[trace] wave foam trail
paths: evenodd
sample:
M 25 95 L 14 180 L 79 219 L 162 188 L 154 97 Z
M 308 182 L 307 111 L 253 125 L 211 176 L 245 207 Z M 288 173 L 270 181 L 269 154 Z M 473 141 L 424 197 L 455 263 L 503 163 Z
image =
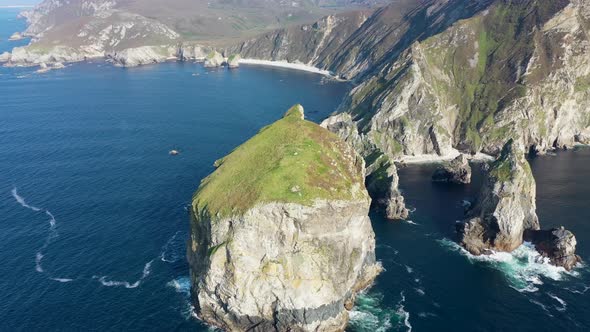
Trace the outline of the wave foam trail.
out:
M 403 290 L 400 295 L 401 295 L 401 299 L 399 303 L 398 304 L 397 310 L 396 312 L 399 317 L 404 319 L 403 320 L 404 325 L 407 329 L 407 332 L 411 332 L 412 330 L 412 326 L 409 321 L 410 317 L 410 313 L 406 311 L 404 306 L 405 298 L 405 296 L 403 292 Z
M 48 210 L 44 210 L 45 214 L 49 217 L 49 232 L 43 245 L 36 254 L 35 259 L 35 270 L 40 273 L 46 273 L 42 265 L 42 261 L 44 257 L 44 252 L 53 241 L 59 235 L 57 231 L 57 222 L 55 216 Z M 16 201 L 23 207 L 31 210 L 35 212 L 43 211 L 43 209 L 27 204 L 25 198 L 19 195 L 16 187 L 14 187 L 11 192 Z M 51 281 L 52 280 L 63 282 L 67 282 L 72 281 L 72 279 L 66 278 L 54 278 L 50 277 Z
M 103 286 L 112 287 L 124 287 L 130 289 L 136 288 L 140 286 L 144 279 L 150 275 L 151 271 L 151 267 L 153 259 L 145 264 L 142 275 L 138 280 L 132 283 L 128 281 L 118 281 L 108 280 L 108 276 L 97 277 L 99 276 L 93 276 L 93 278 L 98 280 Z
M 33 206 L 27 204 L 24 198 L 19 195 L 18 194 L 17 189 L 18 188 L 14 187 L 11 192 L 13 197 L 15 198 L 15 199 L 21 206 L 34 211 L 36 212 L 41 211 L 41 209 L 37 207 Z
M 411 225 L 418 226 L 421 224 L 415 222 L 411 220 L 405 220 L 405 222 Z
M 553 316 L 550 311 L 549 311 L 545 305 L 540 302 L 533 299 L 529 299 L 529 303 L 530 302 L 542 308 L 545 313 L 550 317 L 554 317 Z
M 550 264 L 549 259 L 538 253 L 532 244 L 525 243 L 511 253 L 501 252 L 495 252 L 489 255 L 474 256 L 467 251 L 458 244 L 448 239 L 436 240 L 444 247 L 452 251 L 456 251 L 467 257 L 471 263 L 476 262 L 487 264 L 503 272 L 510 284 L 510 286 L 520 292 L 534 292 L 538 291 L 538 286 L 543 284 L 542 278 L 547 278 L 556 281 L 562 280 L 564 276 L 576 276 L 577 272 L 569 272 L 562 267 L 558 267 Z
M 161 253 L 159 257 L 161 261 L 169 263 L 174 263 L 178 261 L 184 257 L 185 247 L 184 248 L 185 243 L 181 236 L 178 236 L 182 233 L 178 230 L 166 243 L 162 248 Z
M 551 293 L 547 293 L 547 295 L 556 301 L 560 304 L 560 307 L 556 306 L 556 308 L 557 310 L 562 312 L 567 310 L 567 303 L 562 299 L 555 295 Z

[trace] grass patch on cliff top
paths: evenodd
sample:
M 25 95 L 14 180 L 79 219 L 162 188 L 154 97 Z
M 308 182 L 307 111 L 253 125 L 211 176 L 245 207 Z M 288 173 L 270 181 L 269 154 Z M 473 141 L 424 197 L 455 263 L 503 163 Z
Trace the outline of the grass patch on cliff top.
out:
M 266 202 L 289 202 L 308 205 L 317 199 L 337 199 L 346 200 L 359 197 L 364 192 L 351 190 L 354 184 L 361 188 L 363 182 L 361 161 L 350 147 L 334 134 L 316 124 L 303 119 L 303 108 L 299 105 L 294 105 L 283 118 L 264 128 L 256 135 L 225 157 L 216 162 L 217 170 L 203 180 L 193 199 L 193 209 L 199 216 L 206 215 L 219 218 L 234 215 L 241 215 L 256 204 Z

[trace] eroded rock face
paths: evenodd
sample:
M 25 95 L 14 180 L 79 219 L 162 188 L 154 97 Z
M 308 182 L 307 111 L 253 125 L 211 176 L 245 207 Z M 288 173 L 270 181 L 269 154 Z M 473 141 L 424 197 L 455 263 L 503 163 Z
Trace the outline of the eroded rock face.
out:
M 471 166 L 469 165 L 469 161 L 465 155 L 462 154 L 450 162 L 445 163 L 435 170 L 435 171 L 431 179 L 435 182 L 446 182 L 460 184 L 467 184 L 471 182 Z
M 284 118 L 269 126 L 216 164 L 219 168 L 203 182 L 193 199 L 190 243 L 187 254 L 191 269 L 192 299 L 199 317 L 207 323 L 229 331 L 343 331 L 348 321 L 348 310 L 352 308 L 356 294 L 370 284 L 382 268 L 375 260 L 375 238 L 368 215 L 371 200 L 364 186 L 364 163 L 362 158 L 349 146 L 332 133 L 303 119 L 303 108 L 296 106 L 290 110 Z M 308 180 L 317 174 L 299 172 L 303 162 L 302 158 L 308 158 L 306 164 L 313 168 L 332 165 L 330 170 L 314 182 Z M 266 192 L 259 192 L 257 184 L 274 178 L 273 171 L 283 179 L 274 185 L 283 186 L 272 190 L 265 186 Z M 276 163 L 261 162 L 259 156 L 270 158 L 267 151 L 273 151 Z M 226 187 L 235 177 L 239 177 L 242 182 L 239 188 Z M 248 165 L 256 165 L 257 176 Z M 247 185 L 255 191 L 245 190 Z
M 443 22 L 450 24 L 428 38 L 416 38 L 416 29 L 403 29 L 412 19 L 423 19 L 413 14 L 405 16 L 404 23 L 396 26 L 396 36 L 402 36 L 406 45 L 400 48 L 400 43 L 381 44 L 389 58 L 374 65 L 372 70 L 365 73 L 340 107 L 340 111 L 350 114 L 364 146 L 373 146 L 394 161 L 407 156 L 426 154 L 447 155 L 454 148 L 466 153 L 482 152 L 497 156 L 508 138 L 513 138 L 538 153 L 555 148 L 571 147 L 577 138 L 586 142 L 590 104 L 590 62 L 587 56 L 590 45 L 587 32 L 590 16 L 590 4 L 586 1 L 524 1 L 516 2 L 496 1 L 441 1 L 425 2 L 429 13 L 426 23 Z M 458 20 L 461 6 L 468 13 L 466 19 Z M 374 18 L 369 18 L 363 29 L 367 31 Z M 389 21 L 382 21 L 379 31 L 383 31 Z M 431 33 L 438 29 L 430 27 L 426 30 Z M 513 29 L 515 22 L 523 23 Z M 366 40 L 371 40 L 371 36 L 362 36 Z M 460 73 L 455 72 L 458 67 L 462 68 Z
M 476 255 L 485 254 L 490 250 L 511 252 L 523 243 L 523 235 L 526 230 L 536 230 L 540 228 L 538 218 L 536 214 L 536 185 L 529 165 L 525 157 L 525 151 L 522 145 L 510 140 L 503 148 L 500 156 L 490 167 L 479 197 L 474 207 L 468 214 L 468 219 L 458 225 L 459 239 L 462 246 L 471 253 Z
M 388 219 L 393 220 L 400 220 L 407 219 L 409 215 L 409 211 L 406 206 L 404 198 L 399 190 L 399 177 L 397 173 L 397 168 L 395 164 L 391 164 L 387 169 L 388 181 L 390 181 L 387 192 L 384 198 L 380 199 L 380 203 L 385 207 L 385 214 Z
M 175 47 L 161 46 L 142 46 L 144 47 L 130 48 L 119 52 L 107 53 L 106 58 L 115 64 L 126 67 L 131 67 L 148 64 L 158 63 L 166 61 L 166 60 L 175 59 L 177 50 Z
M 525 240 L 533 243 L 538 251 L 543 255 L 549 258 L 552 264 L 563 267 L 568 270 L 572 270 L 578 263 L 582 261 L 580 257 L 575 254 L 577 241 L 573 233 L 561 227 L 556 229 L 546 230 L 531 230 L 524 232 Z
M 223 57 L 220 53 L 216 51 L 211 51 L 213 52 L 209 53 L 205 59 L 204 63 L 204 67 L 211 68 L 220 66 L 225 62 Z
M 192 225 L 192 247 L 189 251 L 193 282 L 193 297 L 200 318 L 211 324 L 230 330 L 281 331 L 299 330 L 306 331 L 341 331 L 346 326 L 348 315 L 345 305 L 352 303 L 357 292 L 368 286 L 381 269 L 375 262 L 374 249 L 374 236 L 368 216 L 369 200 L 355 202 L 337 201 L 317 201 L 310 207 L 294 204 L 273 203 L 262 205 L 248 211 L 244 216 L 213 221 L 203 216 L 194 217 Z
M 239 63 L 241 58 L 239 54 L 232 54 L 234 55 L 230 55 L 227 60 L 227 64 L 229 68 L 237 68 L 239 67 Z

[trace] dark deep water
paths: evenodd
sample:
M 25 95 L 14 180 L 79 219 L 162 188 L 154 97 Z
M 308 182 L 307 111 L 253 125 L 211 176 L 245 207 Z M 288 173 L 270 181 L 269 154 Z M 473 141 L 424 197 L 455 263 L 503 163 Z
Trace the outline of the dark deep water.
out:
M 206 70 L 199 65 L 171 63 L 132 69 L 115 68 L 103 63 L 73 65 L 63 70 L 38 75 L 25 68 L 0 68 L 0 256 L 0 331 L 27 330 L 85 330 L 203 331 L 208 329 L 191 317 L 187 294 L 188 268 L 184 256 L 189 221 L 185 208 L 201 179 L 213 170 L 212 162 L 282 115 L 293 103 L 303 103 L 308 118 L 318 122 L 336 108 L 348 87 L 344 83 L 325 83 L 320 76 L 294 71 L 245 66 L 236 71 Z M 384 222 L 377 213 L 372 214 L 377 240 L 377 254 L 386 269 L 371 290 L 360 297 L 352 316 L 350 331 L 556 331 L 581 331 L 590 330 L 590 273 L 585 265 L 569 275 L 533 260 L 535 252 L 524 247 L 512 255 L 503 254 L 486 260 L 469 258 L 452 244 L 454 222 L 462 216 L 461 201 L 477 195 L 479 174 L 473 185 L 463 187 L 432 184 L 429 179 L 434 166 L 424 165 L 400 169 L 401 185 L 409 205 L 416 209 L 407 223 Z M 538 211 L 543 227 L 564 225 L 577 235 L 579 254 L 590 261 L 590 148 L 533 159 L 532 164 L 538 184 Z M 15 44 L 4 41 L 12 32 L 22 29 L 22 21 L 13 20 L 17 10 L 0 10 L 0 53 Z M 179 157 L 168 156 L 170 148 L 182 151 Z

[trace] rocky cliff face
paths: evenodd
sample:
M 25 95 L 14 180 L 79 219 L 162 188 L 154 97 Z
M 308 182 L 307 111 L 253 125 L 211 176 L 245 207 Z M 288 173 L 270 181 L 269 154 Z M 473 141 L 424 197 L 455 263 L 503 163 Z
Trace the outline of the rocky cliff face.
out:
M 525 157 L 524 147 L 517 142 L 509 141 L 504 147 L 499 158 L 491 165 L 483 185 L 481 193 L 474 207 L 468 214 L 468 219 L 457 226 L 461 245 L 471 253 L 477 255 L 484 254 L 491 250 L 511 252 L 523 243 L 523 235 L 526 230 L 536 230 L 540 228 L 538 218 L 536 214 L 536 185 L 529 165 Z
M 495 1 L 469 18 L 455 21 L 440 32 L 426 38 L 422 35 L 407 41 L 408 47 L 397 52 L 392 48 L 389 62 L 378 62 L 349 95 L 341 106 L 340 111 L 351 115 L 347 127 L 356 128 L 355 144 L 381 151 L 392 159 L 421 154 L 448 155 L 455 149 L 471 153 L 482 152 L 497 155 L 508 138 L 514 138 L 533 151 L 541 152 L 554 147 L 571 146 L 577 138 L 582 139 L 590 123 L 588 77 L 590 62 L 587 56 L 590 46 L 587 32 L 590 15 L 590 5 L 581 1 Z M 449 10 L 454 1 L 448 1 L 446 6 L 426 10 L 432 16 L 423 18 L 428 22 L 445 18 L 450 21 Z M 463 12 L 471 10 L 463 7 Z
M 227 330 L 280 331 L 343 331 L 356 293 L 369 285 L 381 269 L 375 261 L 375 241 L 368 214 L 370 199 L 364 187 L 364 163 L 358 155 L 335 135 L 320 127 L 303 119 L 302 107 L 296 106 L 283 119 L 265 128 L 257 135 L 217 163 L 218 169 L 204 181 L 193 199 L 190 243 L 188 253 L 191 271 L 193 301 L 200 318 L 211 324 Z
M 332 69 L 322 64 L 330 57 L 338 52 L 343 43 L 365 22 L 370 14 L 369 10 L 353 12 L 327 16 L 314 23 L 286 28 L 274 31 L 249 39 L 229 48 L 229 52 L 240 54 L 245 58 L 279 61 L 287 61 L 293 63 L 301 63 L 321 67 L 325 69 Z

